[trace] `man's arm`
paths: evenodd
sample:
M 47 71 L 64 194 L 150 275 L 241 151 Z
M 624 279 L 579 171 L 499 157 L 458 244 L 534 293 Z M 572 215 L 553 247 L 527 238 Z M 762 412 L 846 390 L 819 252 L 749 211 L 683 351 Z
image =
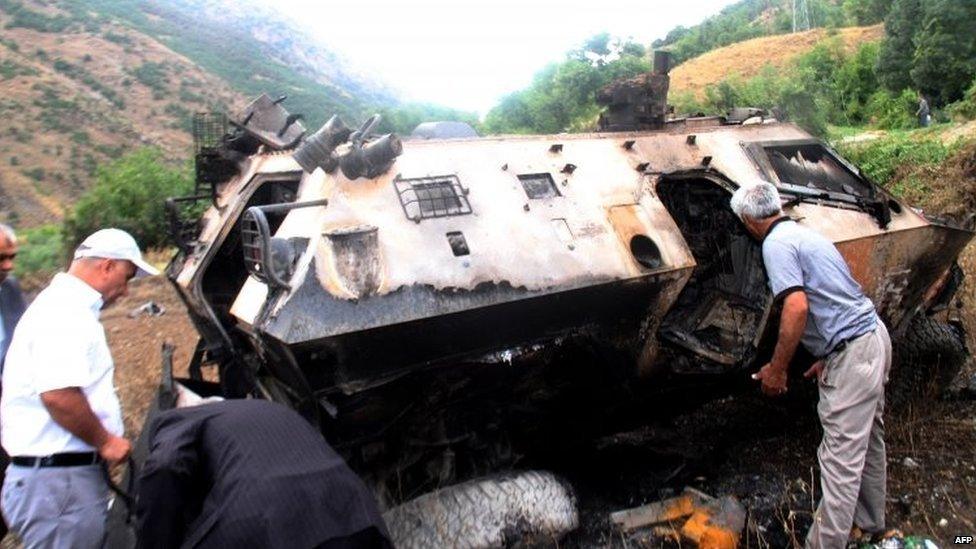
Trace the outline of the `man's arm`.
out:
M 808 311 L 808 303 L 805 293 L 801 290 L 790 292 L 784 299 L 780 320 L 779 333 L 771 362 L 762 368 L 755 378 L 761 380 L 763 392 L 770 395 L 780 394 L 786 391 L 788 368 L 798 346 L 805 328 Z
M 110 465 L 116 465 L 127 458 L 131 450 L 131 444 L 124 438 L 116 436 L 106 430 L 92 410 L 84 393 L 77 386 L 43 392 L 39 395 L 42 402 L 54 421 L 71 433 L 97 449 L 101 457 Z

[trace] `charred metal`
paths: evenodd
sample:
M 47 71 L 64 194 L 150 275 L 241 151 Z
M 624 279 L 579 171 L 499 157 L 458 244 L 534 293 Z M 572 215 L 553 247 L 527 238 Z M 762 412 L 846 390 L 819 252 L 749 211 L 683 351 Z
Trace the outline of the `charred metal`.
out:
M 263 95 L 227 121 L 200 118 L 197 153 L 198 188 L 193 196 L 170 200 L 171 226 L 180 248 L 168 270 L 202 337 L 190 369 L 198 378 L 202 367 L 216 366 L 225 396 L 259 396 L 291 405 L 319 427 L 390 505 L 430 489 L 515 465 L 527 453 L 599 434 L 636 418 L 634 403 L 688 399 L 764 360 L 775 328 L 775 305 L 767 287 L 760 249 L 728 207 L 729 196 L 737 187 L 767 180 L 780 188 L 786 213 L 834 241 L 895 335 L 916 317 L 948 306 L 961 276 L 954 262 L 973 232 L 928 219 L 879 188 L 834 151 L 799 128 L 754 109 L 738 109 L 722 118 L 672 118 L 666 102 L 669 60 L 661 54 L 654 73 L 604 89 L 597 99 L 607 107 L 595 134 L 482 138 L 460 131 L 439 139 L 428 127 L 420 140 L 373 134 L 377 116 L 353 130 L 335 116 L 311 136 L 282 102 Z M 197 219 L 189 206 L 207 201 L 211 207 Z

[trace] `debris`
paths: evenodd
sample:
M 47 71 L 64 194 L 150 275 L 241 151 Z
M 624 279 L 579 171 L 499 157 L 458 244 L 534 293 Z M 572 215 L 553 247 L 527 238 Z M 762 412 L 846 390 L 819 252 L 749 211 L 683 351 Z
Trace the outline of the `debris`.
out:
M 128 314 L 129 318 L 136 318 L 143 315 L 154 317 L 160 316 L 166 313 L 165 308 L 153 301 L 148 301 L 142 305 L 131 310 Z
M 634 508 L 611 513 L 609 521 L 625 532 L 656 524 L 686 519 L 693 514 L 696 508 L 706 505 L 712 498 L 696 490 L 686 489 L 681 495 Z
M 941 518 L 938 522 L 938 526 L 943 528 L 947 526 L 949 524 L 948 523 L 947 519 L 943 518 Z
M 914 460 L 910 457 L 906 457 L 903 461 L 903 465 L 907 468 L 912 469 L 916 469 L 920 467 L 920 464 L 916 461 Z
M 733 549 L 738 545 L 739 537 L 745 524 L 746 512 L 740 502 L 733 496 L 715 498 L 691 488 L 686 488 L 681 495 L 635 508 L 615 512 L 610 514 L 610 522 L 625 532 L 645 527 L 654 526 L 654 532 L 658 537 L 692 542 L 697 547 L 704 549 Z
M 858 546 L 861 549 L 939 549 L 939 546 L 931 540 L 917 536 L 906 536 L 897 530 L 888 534 L 881 540 L 876 543 L 863 543 Z

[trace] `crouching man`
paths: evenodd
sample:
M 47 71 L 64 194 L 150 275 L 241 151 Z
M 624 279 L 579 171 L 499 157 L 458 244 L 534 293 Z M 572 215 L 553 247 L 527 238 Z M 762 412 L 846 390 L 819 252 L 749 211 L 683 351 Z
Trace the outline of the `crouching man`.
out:
M 881 532 L 885 526 L 886 466 L 883 419 L 884 393 L 891 362 L 891 345 L 887 331 L 870 301 L 863 293 L 837 249 L 829 240 L 783 215 L 779 193 L 771 183 L 739 188 L 731 200 L 731 207 L 751 234 L 762 242 L 763 258 L 772 292 L 782 307 L 778 338 L 771 361 L 755 375 L 767 395 L 780 395 L 787 391 L 788 366 L 800 341 L 819 360 L 806 372 L 807 377 L 818 376 L 819 396 L 818 413 L 824 433 L 818 452 L 821 475 L 822 497 L 806 540 L 806 547 L 830 549 L 845 547 L 853 525 L 867 532 Z
M 138 545 L 144 549 L 186 547 L 296 549 L 392 549 L 386 527 L 371 494 L 317 430 L 295 412 L 279 404 L 260 400 L 231 400 L 163 412 L 149 425 L 148 455 L 137 484 Z

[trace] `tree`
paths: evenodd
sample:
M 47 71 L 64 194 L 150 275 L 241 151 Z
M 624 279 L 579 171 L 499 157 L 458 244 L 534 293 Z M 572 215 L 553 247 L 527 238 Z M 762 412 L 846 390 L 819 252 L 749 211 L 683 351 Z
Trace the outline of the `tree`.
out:
M 161 161 L 161 153 L 158 149 L 142 148 L 98 169 L 94 186 L 80 198 L 64 222 L 64 242 L 66 249 L 72 249 L 91 233 L 99 229 L 113 227 L 125 230 L 134 236 L 141 246 L 149 247 L 163 245 L 167 239 L 167 235 L 164 202 L 167 197 L 189 194 L 192 190 L 193 185 L 189 169 L 177 169 L 164 165 Z
M 507 96 L 486 115 L 484 129 L 489 133 L 551 133 L 586 130 L 594 122 L 601 109 L 595 102 L 595 92 L 612 81 L 650 71 L 650 64 L 641 45 L 600 33 L 584 42 L 580 47 L 569 52 L 563 62 L 551 64 L 536 74 L 531 85 L 526 89 Z
M 973 23 L 976 19 L 976 2 L 969 0 L 927 0 L 923 5 L 923 15 L 921 25 L 915 36 L 915 48 L 910 76 L 915 87 L 931 97 L 935 104 L 942 105 L 961 99 L 976 72 L 976 36 L 973 32 Z
M 835 103 L 832 112 L 832 121 L 847 124 L 860 124 L 867 121 L 867 115 L 866 108 L 872 96 L 880 88 L 875 70 L 879 53 L 879 44 L 872 42 L 861 45 L 855 54 L 846 60 L 833 75 L 833 94 Z
M 883 42 L 879 53 L 878 74 L 880 80 L 890 91 L 900 91 L 912 86 L 912 81 L 910 73 L 915 54 L 914 37 L 919 25 L 922 13 L 921 6 L 921 0 L 894 0 L 890 11 L 885 21 L 886 38 Z
M 843 9 L 846 16 L 851 23 L 858 25 L 872 25 L 880 22 L 884 20 L 891 8 L 892 4 L 892 0 L 844 0 Z

